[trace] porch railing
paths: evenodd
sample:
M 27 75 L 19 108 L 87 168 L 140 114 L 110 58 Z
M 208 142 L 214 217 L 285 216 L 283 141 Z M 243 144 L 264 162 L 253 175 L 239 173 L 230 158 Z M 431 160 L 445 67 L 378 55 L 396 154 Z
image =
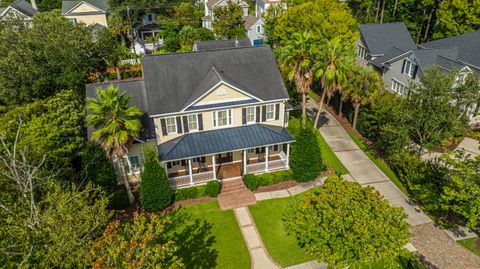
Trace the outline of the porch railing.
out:
M 184 176 L 180 176 L 169 178 L 169 182 L 171 187 L 174 188 L 178 188 L 192 185 L 192 182 L 190 178 L 190 175 L 182 175 Z M 213 172 L 214 171 L 207 171 L 209 172 L 205 172 L 193 174 L 193 185 L 205 183 L 214 179 Z
M 286 157 L 284 160 L 283 156 L 281 159 L 269 161 L 268 164 L 268 170 L 271 171 L 285 169 L 287 168 L 286 159 Z M 246 166 L 246 173 L 252 174 L 265 172 L 265 162 L 261 162 L 259 163 L 251 164 Z

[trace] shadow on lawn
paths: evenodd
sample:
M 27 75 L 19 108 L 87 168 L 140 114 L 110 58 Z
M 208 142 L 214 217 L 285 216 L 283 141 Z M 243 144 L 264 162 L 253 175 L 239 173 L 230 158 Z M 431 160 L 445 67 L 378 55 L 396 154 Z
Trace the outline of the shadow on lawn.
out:
M 204 220 L 196 219 L 186 212 L 180 209 L 171 214 L 171 227 L 167 227 L 169 231 L 173 231 L 169 238 L 176 242 L 178 248 L 177 255 L 181 257 L 186 268 L 215 268 L 217 264 L 218 251 L 213 247 L 216 241 L 215 237 L 212 234 L 212 224 Z

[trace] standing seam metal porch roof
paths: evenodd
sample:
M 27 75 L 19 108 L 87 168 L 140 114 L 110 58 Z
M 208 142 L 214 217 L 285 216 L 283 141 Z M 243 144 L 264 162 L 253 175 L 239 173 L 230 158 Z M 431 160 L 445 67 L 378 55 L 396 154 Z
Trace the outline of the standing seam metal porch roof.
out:
M 276 144 L 286 143 L 295 141 L 285 128 L 278 126 L 259 124 L 253 124 L 239 127 L 229 128 L 200 132 L 186 134 L 180 137 L 158 145 L 158 152 L 161 161 L 165 161 L 182 159 L 238 150 Z

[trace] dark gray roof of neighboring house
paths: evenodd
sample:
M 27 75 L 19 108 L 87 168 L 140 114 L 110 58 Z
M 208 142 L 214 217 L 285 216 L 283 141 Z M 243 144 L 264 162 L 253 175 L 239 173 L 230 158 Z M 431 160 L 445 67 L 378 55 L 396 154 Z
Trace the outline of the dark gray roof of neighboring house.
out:
M 28 16 L 28 17 L 32 17 L 39 11 L 35 9 L 34 9 L 30 3 L 25 0 L 19 0 L 9 5 L 13 8 Z
M 410 35 L 404 23 L 402 22 L 397 22 L 393 23 L 380 23 L 364 24 L 360 24 L 359 28 L 362 39 L 365 41 L 367 48 L 372 55 L 382 55 L 386 53 L 391 47 L 396 47 L 403 50 L 410 50 L 416 48 L 415 44 Z
M 230 128 L 186 134 L 180 137 L 158 145 L 158 152 L 161 160 L 164 161 L 182 159 L 218 153 L 269 145 L 293 142 L 294 138 L 290 135 L 286 129 L 278 126 L 265 125 L 261 124 L 254 124 L 238 127 Z
M 108 10 L 109 6 L 107 0 L 63 0 L 62 3 L 62 14 L 66 13 L 81 3 L 84 2 L 100 9 L 106 12 Z
M 408 51 L 405 51 L 396 47 L 393 47 L 386 51 L 384 55 L 380 57 L 378 57 L 371 61 L 370 63 L 380 68 L 381 68 L 385 65 L 383 64 L 389 62 L 389 60 L 393 59 L 407 52 Z
M 198 51 L 207 50 L 225 49 L 229 48 L 242 47 L 251 47 L 251 43 L 249 39 L 248 38 L 245 38 L 241 39 L 219 40 L 202 41 L 194 43 L 194 50 Z
M 207 6 L 211 8 L 213 8 L 214 5 L 223 0 L 208 0 L 207 2 Z
M 442 56 L 451 59 L 455 59 L 458 53 L 458 49 L 456 48 L 452 48 L 454 49 L 417 49 L 412 51 L 418 63 L 422 68 L 437 64 L 437 58 L 438 56 Z
M 247 30 L 248 29 L 252 26 L 259 20 L 260 20 L 260 18 L 255 16 L 255 15 L 250 14 L 252 15 L 250 15 L 244 18 L 244 26 Z
M 193 96 L 199 96 L 200 92 L 205 93 L 208 87 L 204 85 L 211 85 L 216 80 L 212 74 L 212 66 L 221 75 L 221 79 L 228 83 L 233 83 L 246 93 L 265 101 L 269 100 L 288 99 L 288 94 L 273 54 L 269 46 L 250 47 L 225 49 L 156 55 L 148 55 L 143 58 L 143 71 L 149 109 L 151 115 L 177 112 L 185 108 L 193 101 Z
M 471 32 L 460 35 L 442 39 L 432 41 L 420 44 L 419 46 L 423 48 L 440 49 L 458 48 L 458 56 L 453 60 L 457 60 L 474 66 L 480 69 L 480 29 L 479 31 Z
M 89 98 L 95 98 L 96 92 L 99 88 L 103 89 L 113 85 L 119 88 L 121 92 L 123 92 L 130 96 L 129 105 L 139 107 L 144 114 L 140 119 L 142 123 L 142 128 L 141 133 L 139 139 L 145 141 L 148 139 L 155 139 L 156 137 L 154 124 L 153 119 L 149 117 L 148 110 L 148 103 L 146 100 L 146 94 L 145 85 L 143 79 L 137 79 L 133 80 L 128 80 L 116 81 L 105 83 L 86 84 L 86 96 Z M 90 127 L 89 133 L 91 133 L 91 129 Z

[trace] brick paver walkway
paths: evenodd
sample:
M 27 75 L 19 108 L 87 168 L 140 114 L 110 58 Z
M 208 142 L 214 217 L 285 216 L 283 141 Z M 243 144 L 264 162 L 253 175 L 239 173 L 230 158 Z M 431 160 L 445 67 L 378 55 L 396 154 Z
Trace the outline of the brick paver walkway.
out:
M 222 181 L 222 185 L 220 194 L 218 198 L 218 201 L 221 209 L 224 210 L 236 208 L 254 204 L 256 203 L 255 195 L 244 185 L 243 180 L 239 178 L 239 179 L 228 180 L 226 181 Z
M 428 268 L 455 269 L 465 268 L 474 269 L 480 268 L 480 257 L 474 254 L 453 240 L 444 232 L 433 223 L 425 223 L 427 224 L 418 225 L 410 228 L 414 236 L 411 241 L 418 251 L 420 255 L 421 259 Z

